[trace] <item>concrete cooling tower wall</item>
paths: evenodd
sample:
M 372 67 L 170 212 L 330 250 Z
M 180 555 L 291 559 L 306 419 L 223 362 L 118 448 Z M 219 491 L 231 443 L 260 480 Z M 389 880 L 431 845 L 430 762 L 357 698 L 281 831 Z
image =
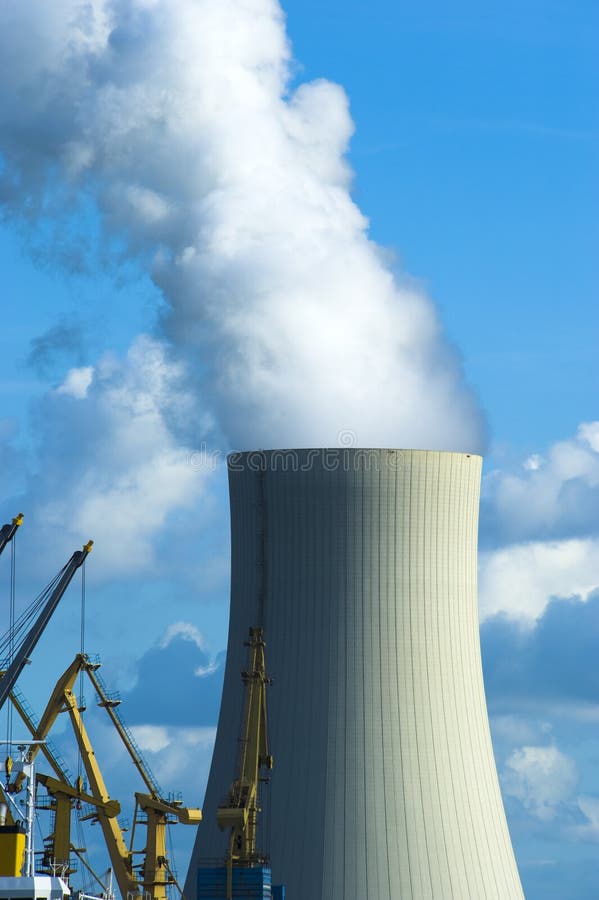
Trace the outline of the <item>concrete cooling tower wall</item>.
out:
M 477 532 L 481 457 L 457 453 L 420 451 L 337 449 L 237 454 L 229 458 L 232 541 L 231 615 L 224 692 L 206 798 L 185 891 L 188 900 L 196 896 L 196 870 L 202 860 L 224 858 L 229 837 L 216 828 L 215 810 L 226 795 L 235 771 L 243 701 L 241 670 L 247 665 L 248 626 L 263 625 L 266 643 L 266 666 L 275 683 L 268 692 L 270 743 L 275 763 L 263 805 L 261 844 L 272 860 L 273 882 L 287 885 L 287 900 L 513 900 L 523 897 L 504 813 L 490 738 L 481 667 L 477 609 Z

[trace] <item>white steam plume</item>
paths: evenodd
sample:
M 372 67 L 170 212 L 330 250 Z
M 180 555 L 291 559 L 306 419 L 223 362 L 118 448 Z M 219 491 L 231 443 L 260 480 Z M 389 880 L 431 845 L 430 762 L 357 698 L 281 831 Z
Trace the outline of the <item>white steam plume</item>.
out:
M 0 197 L 13 216 L 74 216 L 91 198 L 99 210 L 105 237 L 126 242 L 127 252 L 146 260 L 170 307 L 163 325 L 170 340 L 192 362 L 200 384 L 198 405 L 215 418 L 230 447 L 335 444 L 340 430 L 351 430 L 360 445 L 432 447 L 479 450 L 484 439 L 481 416 L 430 302 L 415 290 L 400 286 L 367 234 L 367 222 L 350 197 L 351 174 L 344 156 L 353 127 L 344 90 L 324 80 L 291 88 L 289 50 L 282 11 L 274 0 L 37 0 L 9 0 L 4 4 L 0 48 L 5 70 L 0 85 Z

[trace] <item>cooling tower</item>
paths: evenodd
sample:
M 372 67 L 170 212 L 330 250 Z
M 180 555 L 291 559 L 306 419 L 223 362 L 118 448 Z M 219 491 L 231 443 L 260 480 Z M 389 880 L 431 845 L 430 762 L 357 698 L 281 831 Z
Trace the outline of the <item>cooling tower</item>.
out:
M 215 809 L 226 795 L 235 771 L 243 700 L 240 672 L 248 663 L 244 643 L 251 625 L 264 625 L 267 670 L 275 681 L 268 693 L 270 742 L 275 764 L 264 802 L 262 846 L 270 855 L 274 882 L 286 884 L 288 900 L 512 900 L 523 897 L 504 813 L 490 738 L 482 675 L 477 612 L 477 534 L 481 457 L 458 453 L 423 451 L 341 449 L 257 452 L 229 457 L 232 542 L 231 614 L 224 691 L 209 782 L 185 892 L 189 900 L 196 896 L 196 870 L 202 860 L 224 859 L 229 837 L 216 829 Z

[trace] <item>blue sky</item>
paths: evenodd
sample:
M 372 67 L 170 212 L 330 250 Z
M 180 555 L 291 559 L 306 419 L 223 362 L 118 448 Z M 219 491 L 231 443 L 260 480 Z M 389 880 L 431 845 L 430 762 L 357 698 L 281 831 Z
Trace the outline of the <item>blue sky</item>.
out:
M 599 719 L 593 654 L 599 632 L 599 463 L 597 263 L 597 9 L 591 2 L 509 2 L 484 8 L 472 2 L 352 2 L 286 2 L 286 26 L 272 0 L 137 3 L 63 0 L 50 12 L 36 0 L 5 4 L 0 53 L 8 62 L 0 79 L 0 246 L 2 321 L 0 332 L 0 520 L 7 521 L 22 507 L 27 516 L 18 541 L 18 602 L 23 606 L 88 536 L 97 540 L 88 570 L 87 650 L 103 654 L 106 678 L 131 696 L 128 715 L 164 783 L 200 803 L 210 753 L 227 620 L 228 534 L 224 454 L 232 448 L 334 442 L 347 431 L 358 444 L 474 449 L 486 454 L 481 523 L 480 605 L 482 646 L 497 763 L 526 897 L 582 900 L 597 895 L 599 824 Z M 78 588 L 71 588 L 22 683 L 39 709 L 51 683 L 79 647 Z M 98 731 L 113 782 L 128 790 L 111 737 Z M 160 666 L 165 698 L 151 711 L 143 688 Z M 9 561 L 1 559 L 0 582 L 7 591 Z M 179 838 L 182 872 L 188 839 Z

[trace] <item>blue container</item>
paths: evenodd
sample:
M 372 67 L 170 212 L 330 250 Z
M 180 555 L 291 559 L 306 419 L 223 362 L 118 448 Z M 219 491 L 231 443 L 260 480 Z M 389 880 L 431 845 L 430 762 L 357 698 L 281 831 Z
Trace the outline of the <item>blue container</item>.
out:
M 245 868 L 233 868 L 233 900 L 273 900 L 271 871 L 269 867 L 257 866 Z M 226 899 L 227 870 L 225 866 L 217 867 L 203 867 L 198 869 L 198 900 L 222 900 Z M 279 895 L 276 900 L 284 900 L 284 896 Z

